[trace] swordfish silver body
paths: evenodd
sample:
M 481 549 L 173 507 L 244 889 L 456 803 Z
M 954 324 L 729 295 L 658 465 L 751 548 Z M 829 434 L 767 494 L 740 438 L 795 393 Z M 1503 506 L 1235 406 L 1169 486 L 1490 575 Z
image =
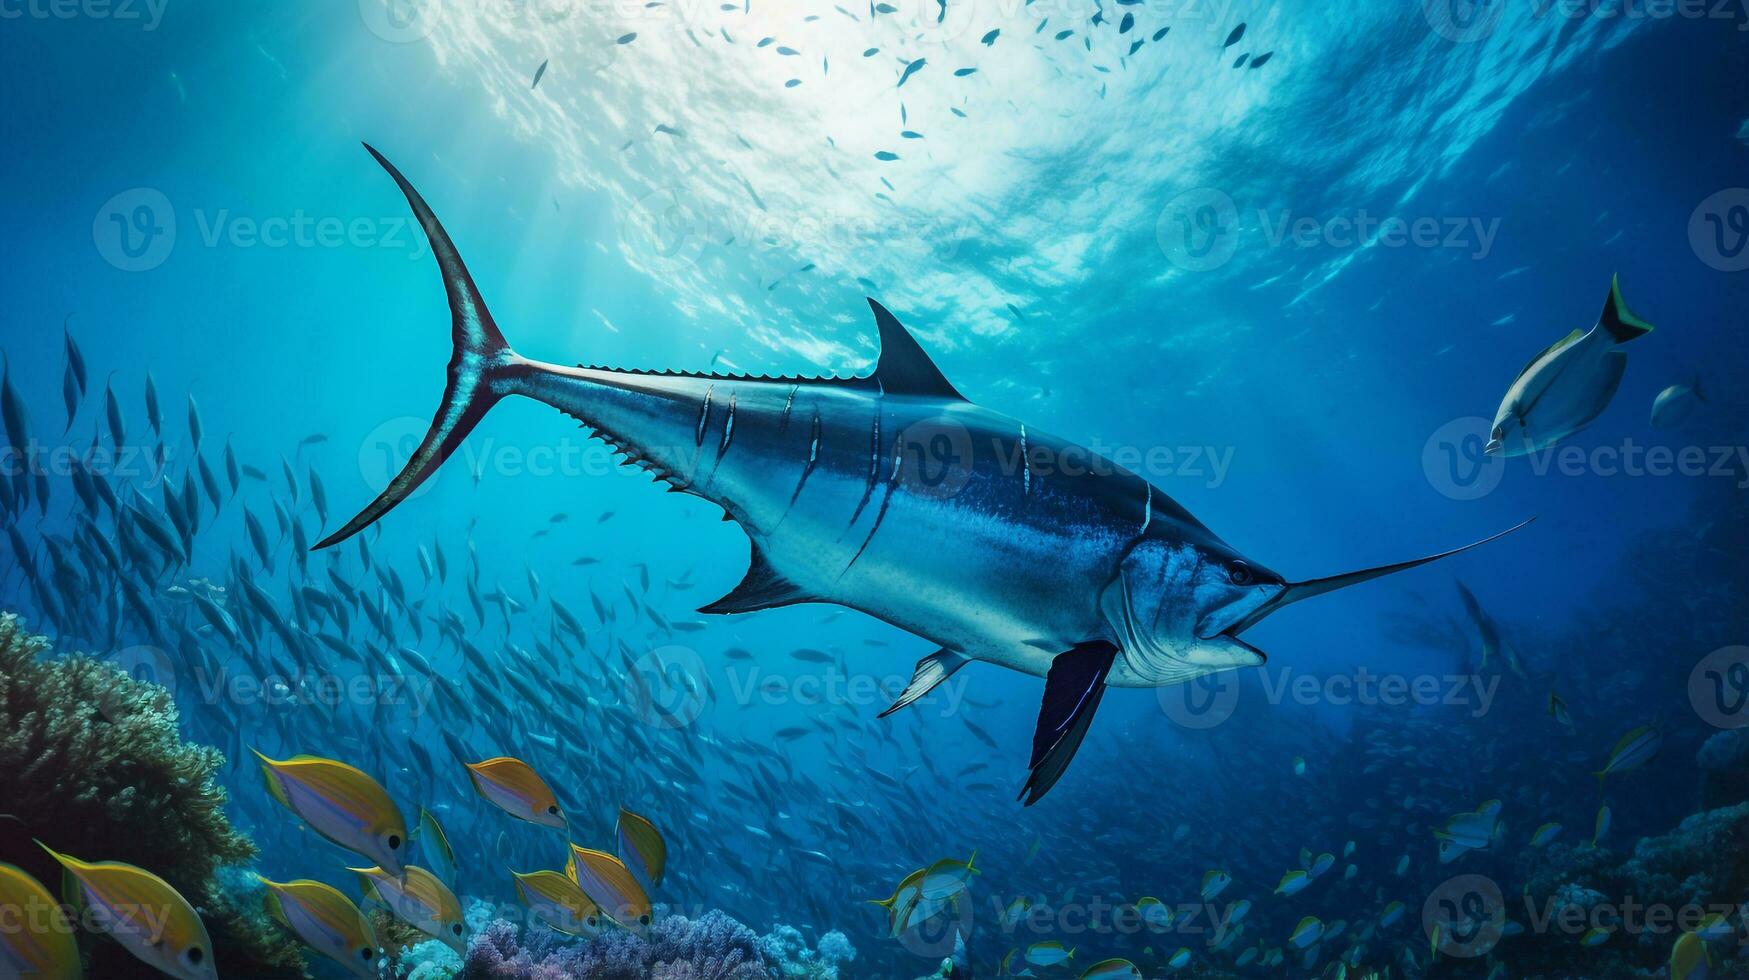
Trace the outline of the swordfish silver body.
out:
M 970 661 L 984 661 L 1046 678 L 1023 798 L 1034 804 L 1060 779 L 1083 740 L 1107 686 L 1156 687 L 1265 661 L 1239 634 L 1284 605 L 1465 550 L 1294 583 L 1242 557 L 1164 493 L 1109 460 L 964 399 L 895 317 L 871 298 L 881 351 L 872 374 L 857 378 L 763 378 L 566 366 L 525 359 L 507 344 L 446 231 L 405 176 L 367 145 L 404 194 L 433 246 L 451 310 L 453 350 L 442 402 L 422 443 L 390 485 L 358 515 L 315 547 L 329 547 L 375 522 L 436 471 L 498 399 L 531 397 L 571 415 L 670 488 L 714 501 L 752 542 L 748 573 L 733 590 L 701 611 L 740 614 L 802 602 L 830 602 L 857 609 L 930 641 L 940 648 L 923 658 L 888 713 L 915 701 Z
M 878 378 L 836 381 L 639 374 L 522 362 L 515 389 L 585 422 L 659 480 L 720 505 L 751 539 L 753 583 L 746 596 L 706 610 L 737 613 L 797 601 L 826 601 L 857 609 L 965 656 L 1044 677 L 1055 655 L 1089 638 L 1111 637 L 1097 601 L 1132 545 L 1151 530 L 1162 531 L 1183 512 L 1134 473 L 1096 462 L 1088 475 L 1064 476 L 1053 467 L 1021 465 L 1021 458 L 1073 459 L 1080 450 L 1006 416 L 959 399 L 884 393 Z M 1120 658 L 1107 680 L 1114 686 L 1155 687 L 1160 679 Z M 764 590 L 762 575 L 779 579 L 775 592 Z

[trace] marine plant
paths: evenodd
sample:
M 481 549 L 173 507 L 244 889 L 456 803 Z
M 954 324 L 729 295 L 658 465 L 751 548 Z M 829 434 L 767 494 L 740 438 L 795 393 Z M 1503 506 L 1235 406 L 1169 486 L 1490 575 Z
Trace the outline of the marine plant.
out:
M 232 826 L 223 810 L 227 794 L 213 779 L 225 759 L 215 748 L 185 743 L 177 730 L 178 712 L 166 688 L 136 679 L 112 663 L 81 655 L 53 656 L 47 639 L 29 634 L 15 614 L 0 614 L 0 795 L 6 832 L 0 834 L 0 861 L 17 865 L 52 888 L 61 880 L 55 863 L 34 841 L 82 858 L 131 863 L 156 873 L 199 908 L 215 947 L 213 957 L 227 974 L 263 978 L 303 976 L 303 960 L 293 943 L 268 925 L 265 915 L 236 901 L 220 881 L 219 870 L 244 863 L 255 855 L 254 843 Z M 156 975 L 111 941 L 83 937 L 90 975 L 113 978 Z

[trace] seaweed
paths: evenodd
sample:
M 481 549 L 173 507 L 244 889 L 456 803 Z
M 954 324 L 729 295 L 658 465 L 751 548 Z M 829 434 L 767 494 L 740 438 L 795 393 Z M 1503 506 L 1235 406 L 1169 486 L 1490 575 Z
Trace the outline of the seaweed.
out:
M 17 615 L 0 613 L 0 800 L 4 800 L 6 832 L 0 835 L 0 861 L 17 865 L 51 887 L 61 880 L 58 867 L 34 841 L 89 860 L 122 861 L 153 871 L 200 908 L 215 948 L 212 955 L 226 974 L 264 978 L 304 976 L 303 959 L 295 944 L 269 925 L 261 910 L 239 906 L 221 884 L 218 871 L 251 860 L 257 851 L 249 838 L 232 827 L 223 809 L 227 796 L 213 777 L 226 760 L 215 748 L 185 743 L 177 730 L 178 712 L 167 689 L 133 678 L 117 666 L 83 655 L 52 656 L 47 639 L 27 633 Z M 84 945 L 91 975 L 113 978 L 157 975 L 112 942 L 87 934 Z

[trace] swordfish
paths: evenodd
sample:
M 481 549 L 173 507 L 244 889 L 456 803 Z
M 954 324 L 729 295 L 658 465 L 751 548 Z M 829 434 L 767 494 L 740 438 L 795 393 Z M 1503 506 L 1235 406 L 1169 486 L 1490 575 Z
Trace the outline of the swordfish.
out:
M 915 701 L 970 661 L 983 661 L 1046 678 L 1022 799 L 1033 805 L 1060 779 L 1081 744 L 1107 687 L 1156 688 L 1266 661 L 1240 635 L 1287 604 L 1458 553 L 1501 535 L 1432 556 L 1295 583 L 1244 557 L 1147 480 L 1098 455 L 965 399 L 888 309 L 869 298 L 881 347 L 873 372 L 861 377 L 772 377 L 568 366 L 526 359 L 508 346 L 450 237 L 413 185 L 369 144 L 365 146 L 398 185 L 428 238 L 442 274 L 452 319 L 453 350 L 441 404 L 422 442 L 380 496 L 315 548 L 331 547 L 378 520 L 437 470 L 495 403 L 512 394 L 541 401 L 580 421 L 618 453 L 670 488 L 715 502 L 751 539 L 749 569 L 739 584 L 701 613 L 746 613 L 805 602 L 834 603 L 864 612 L 936 644 L 885 715 Z M 1041 466 L 1044 460 L 1081 461 L 1081 465 Z

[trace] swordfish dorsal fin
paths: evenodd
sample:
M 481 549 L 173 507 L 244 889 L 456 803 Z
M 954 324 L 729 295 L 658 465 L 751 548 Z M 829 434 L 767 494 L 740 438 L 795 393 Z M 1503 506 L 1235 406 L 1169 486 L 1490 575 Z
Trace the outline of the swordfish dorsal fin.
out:
M 818 597 L 810 595 L 784 577 L 772 564 L 758 543 L 753 540 L 750 550 L 749 568 L 743 579 L 728 593 L 714 602 L 702 607 L 698 611 L 704 614 L 727 614 L 751 612 L 804 602 L 821 601 Z
M 880 351 L 873 377 L 880 383 L 883 392 L 892 394 L 928 396 L 958 400 L 964 400 L 902 324 L 883 306 L 871 297 L 867 299 L 876 319 Z

